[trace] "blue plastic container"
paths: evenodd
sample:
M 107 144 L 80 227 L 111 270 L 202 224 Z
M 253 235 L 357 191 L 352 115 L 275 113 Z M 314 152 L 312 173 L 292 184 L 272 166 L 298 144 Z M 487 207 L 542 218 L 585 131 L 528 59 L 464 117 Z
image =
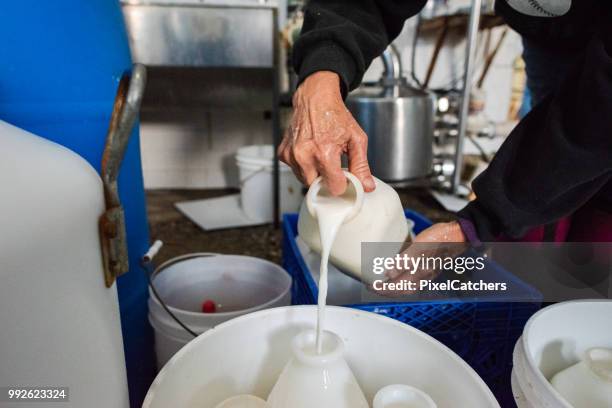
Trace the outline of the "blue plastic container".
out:
M 18 1 L 4 2 L 0 8 L 1 61 L 0 66 L 0 119 L 66 146 L 82 156 L 93 166 L 99 170 L 114 99 L 120 76 L 132 66 L 123 19 L 118 0 L 56 0 L 30 2 Z M 138 266 L 139 257 L 146 251 L 149 242 L 137 125 L 127 149 L 119 178 L 120 195 L 125 209 L 131 272 L 119 278 L 118 287 L 131 403 L 132 407 L 139 407 L 155 374 L 155 362 L 152 331 L 147 321 L 147 281 Z
M 490 263 L 485 271 L 490 278 L 492 274 L 512 284 L 516 292 L 521 292 L 521 299 L 530 299 L 528 302 L 482 301 L 478 299 L 467 299 L 442 301 L 363 303 L 345 306 L 380 314 L 395 319 L 421 330 L 442 342 L 454 351 L 476 370 L 493 391 L 503 408 L 515 406 L 511 388 L 510 378 L 514 345 L 522 333 L 525 323 L 541 306 L 541 294 L 506 271 Z M 295 239 L 297 235 L 297 214 L 286 214 L 283 219 L 283 266 L 293 277 L 292 297 L 294 304 L 316 304 L 318 289 L 300 253 Z M 406 216 L 414 221 L 416 234 L 429 226 L 431 222 L 420 214 L 406 209 Z

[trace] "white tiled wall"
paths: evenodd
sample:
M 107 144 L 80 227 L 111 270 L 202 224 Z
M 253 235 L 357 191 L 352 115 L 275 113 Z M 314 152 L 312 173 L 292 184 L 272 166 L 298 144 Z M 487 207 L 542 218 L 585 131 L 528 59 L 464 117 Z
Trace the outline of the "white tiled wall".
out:
M 217 112 L 213 113 L 189 112 L 172 121 L 155 122 L 145 121 L 141 124 L 141 143 L 145 188 L 220 188 L 238 185 L 237 172 L 234 160 L 234 154 L 241 145 L 271 143 L 272 137 L 270 120 L 265 120 L 261 112 Z

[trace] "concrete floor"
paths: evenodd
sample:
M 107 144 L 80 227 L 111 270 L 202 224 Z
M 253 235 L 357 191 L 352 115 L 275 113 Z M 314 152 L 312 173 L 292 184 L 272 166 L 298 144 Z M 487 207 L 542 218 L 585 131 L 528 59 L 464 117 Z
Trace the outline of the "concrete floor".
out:
M 147 192 L 147 202 L 151 239 L 159 239 L 164 242 L 164 246 L 155 260 L 157 264 L 176 256 L 196 252 L 210 252 L 228 254 L 240 254 L 263 258 L 277 263 L 281 263 L 281 230 L 275 230 L 272 225 L 212 231 L 204 231 L 194 224 L 174 207 L 174 202 L 217 197 L 238 192 L 236 190 L 224 189 L 222 190 L 152 190 Z M 412 209 L 428 217 L 435 222 L 452 220 L 454 216 L 442 208 L 432 196 L 424 189 L 415 188 L 398 190 L 404 207 Z

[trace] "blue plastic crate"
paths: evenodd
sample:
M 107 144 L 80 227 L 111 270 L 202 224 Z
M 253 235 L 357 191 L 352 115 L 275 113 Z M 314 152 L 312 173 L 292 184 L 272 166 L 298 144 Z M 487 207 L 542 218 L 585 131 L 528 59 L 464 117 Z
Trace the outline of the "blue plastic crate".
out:
M 541 306 L 541 294 L 498 266 L 489 263 L 487 272 L 497 274 L 520 290 L 524 299 L 526 294 L 530 301 L 526 302 L 498 301 L 477 301 L 478 299 L 437 301 L 366 303 L 354 304 L 346 306 L 387 316 L 408 324 L 423 331 L 445 344 L 470 364 L 489 386 L 503 407 L 515 407 L 510 380 L 513 347 L 520 336 L 526 322 Z M 294 304 L 316 304 L 318 293 L 317 285 L 300 253 L 295 239 L 297 235 L 297 214 L 285 214 L 283 220 L 283 266 L 293 277 L 292 295 Z M 415 212 L 406 209 L 406 217 L 414 221 L 416 234 L 430 226 L 432 221 Z

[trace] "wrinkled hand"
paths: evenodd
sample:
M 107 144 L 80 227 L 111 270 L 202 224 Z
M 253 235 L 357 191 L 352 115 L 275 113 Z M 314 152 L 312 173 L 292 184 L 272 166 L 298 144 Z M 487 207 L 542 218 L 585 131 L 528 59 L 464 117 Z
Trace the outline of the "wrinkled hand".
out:
M 279 159 L 288 164 L 303 183 L 308 186 L 320 175 L 332 195 L 340 195 L 345 191 L 347 183 L 341 168 L 341 155 L 347 153 L 349 161 L 349 169 L 362 183 L 366 192 L 374 191 L 375 186 L 367 160 L 367 136 L 352 116 L 344 104 L 340 90 L 340 79 L 337 74 L 329 71 L 320 71 L 308 76 L 298 88 L 293 99 L 294 114 L 290 125 L 278 150 Z
M 415 238 L 401 253 L 405 254 L 409 257 L 454 257 L 459 255 L 468 248 L 464 245 L 457 245 L 468 242 L 458 222 L 452 222 L 435 224 L 418 234 Z M 440 273 L 440 271 L 432 268 L 421 268 L 416 271 L 392 270 L 387 272 L 388 282 L 410 281 L 415 283 L 417 287 L 421 280 L 434 280 Z M 383 292 L 379 291 L 382 295 L 394 297 L 399 296 L 408 295 L 412 292 L 387 291 Z
M 446 223 L 437 223 L 419 233 L 412 242 L 416 243 L 420 242 L 427 243 L 465 243 L 467 240 L 458 222 L 454 221 Z

